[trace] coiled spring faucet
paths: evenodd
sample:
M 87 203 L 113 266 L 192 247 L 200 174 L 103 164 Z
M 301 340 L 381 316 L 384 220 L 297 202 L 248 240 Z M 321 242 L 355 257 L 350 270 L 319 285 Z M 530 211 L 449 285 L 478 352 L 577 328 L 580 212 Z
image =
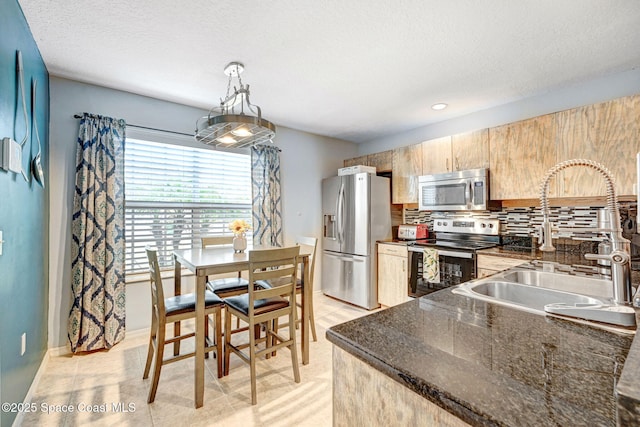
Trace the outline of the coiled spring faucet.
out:
M 602 259 L 611 261 L 611 271 L 613 286 L 613 296 L 616 303 L 621 304 L 632 304 L 632 292 L 630 270 L 630 242 L 622 236 L 622 232 L 619 209 L 613 176 L 606 167 L 595 161 L 583 159 L 574 159 L 559 163 L 551 168 L 544 177 L 540 190 L 540 198 L 543 220 L 540 231 L 541 242 L 540 251 L 554 251 L 555 249 L 552 243 L 552 231 L 549 207 L 547 196 L 549 192 L 550 180 L 560 171 L 570 167 L 579 166 L 589 167 L 599 172 L 605 178 L 607 197 L 607 209 L 609 213 L 610 229 L 604 230 L 609 236 L 612 246 L 611 254 L 585 254 L 585 259 Z

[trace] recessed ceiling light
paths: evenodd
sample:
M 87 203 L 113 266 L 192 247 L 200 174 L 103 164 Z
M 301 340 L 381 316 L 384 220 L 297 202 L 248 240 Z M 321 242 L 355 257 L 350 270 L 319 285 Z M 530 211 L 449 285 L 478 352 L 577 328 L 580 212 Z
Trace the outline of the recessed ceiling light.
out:
M 437 103 L 435 104 L 434 104 L 430 107 L 434 110 L 441 110 L 445 109 L 448 105 L 449 104 L 443 103 Z

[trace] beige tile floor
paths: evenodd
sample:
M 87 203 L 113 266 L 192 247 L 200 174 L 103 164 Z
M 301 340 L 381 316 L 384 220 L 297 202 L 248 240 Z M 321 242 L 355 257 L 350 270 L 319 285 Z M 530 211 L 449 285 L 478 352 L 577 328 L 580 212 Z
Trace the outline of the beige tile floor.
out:
M 332 426 L 332 379 L 331 362 L 332 344 L 325 339 L 325 332 L 329 327 L 371 313 L 316 293 L 314 297 L 318 342 L 310 342 L 310 364 L 300 366 L 301 383 L 294 383 L 289 350 L 281 350 L 275 358 L 258 361 L 258 405 L 251 406 L 249 367 L 235 356 L 231 356 L 230 374 L 218 380 L 216 373 L 216 362 L 214 358 L 206 359 L 204 406 L 196 410 L 194 406 L 193 358 L 163 366 L 155 402 L 151 404 L 146 403 L 150 379 L 142 379 L 148 339 L 148 333 L 134 332 L 109 351 L 77 356 L 61 356 L 51 357 L 32 398 L 38 410 L 25 416 L 22 421 L 22 426 L 186 426 Z M 73 408 L 73 412 L 60 412 L 66 407 Z

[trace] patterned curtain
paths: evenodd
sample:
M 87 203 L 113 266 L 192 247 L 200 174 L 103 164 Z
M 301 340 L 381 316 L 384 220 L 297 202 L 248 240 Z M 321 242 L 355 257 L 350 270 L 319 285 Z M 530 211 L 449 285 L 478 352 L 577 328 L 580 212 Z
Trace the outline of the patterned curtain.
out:
M 273 146 L 263 145 L 256 145 L 251 148 L 252 176 L 252 212 L 254 233 L 253 238 L 255 245 L 264 245 L 283 246 L 281 203 L 280 164 L 279 149 Z
M 124 121 L 85 113 L 80 121 L 76 166 L 76 179 L 72 225 L 72 292 L 73 300 L 68 323 L 68 338 L 73 353 L 112 347 L 125 337 L 124 226 L 124 146 L 126 125 Z

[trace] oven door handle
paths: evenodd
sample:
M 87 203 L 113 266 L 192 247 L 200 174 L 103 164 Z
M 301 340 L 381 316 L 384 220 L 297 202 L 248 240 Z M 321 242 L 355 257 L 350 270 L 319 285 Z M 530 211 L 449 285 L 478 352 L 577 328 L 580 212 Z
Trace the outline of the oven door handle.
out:
M 460 258 L 468 259 L 472 259 L 474 255 L 473 254 L 472 252 L 460 252 L 447 250 L 443 250 L 437 249 L 438 255 L 445 256 Z M 423 248 L 419 248 L 411 247 L 408 250 L 412 252 L 424 252 Z

